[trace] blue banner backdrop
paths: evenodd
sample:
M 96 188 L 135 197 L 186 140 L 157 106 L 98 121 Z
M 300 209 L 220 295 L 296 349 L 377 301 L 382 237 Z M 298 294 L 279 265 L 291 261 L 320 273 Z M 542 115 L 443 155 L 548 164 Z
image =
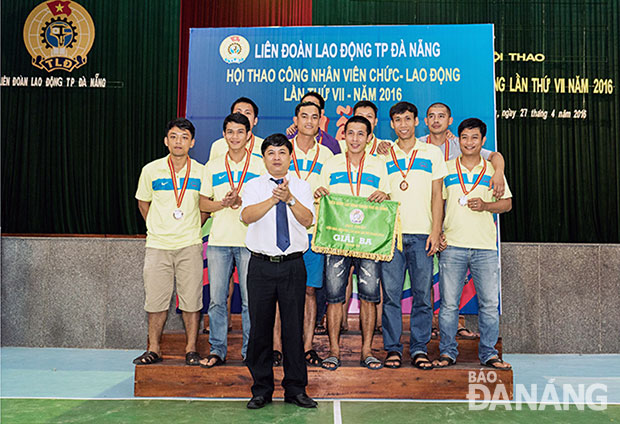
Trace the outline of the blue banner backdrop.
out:
M 420 123 L 416 129 L 416 137 L 428 134 L 423 118 L 429 105 L 439 101 L 450 106 L 454 120 L 450 130 L 456 135 L 459 122 L 470 117 L 478 117 L 488 125 L 486 149 L 496 151 L 493 24 L 474 25 L 298 27 L 234 28 L 195 28 L 190 30 L 187 106 L 187 117 L 196 125 L 196 144 L 190 155 L 203 164 L 208 160 L 211 143 L 222 136 L 222 123 L 234 100 L 243 96 L 251 98 L 259 107 L 259 119 L 253 133 L 263 138 L 275 132 L 284 132 L 291 123 L 295 108 L 306 91 L 317 91 L 326 99 L 325 118 L 321 127 L 339 140 L 345 120 L 353 114 L 352 107 L 360 100 L 372 100 L 379 108 L 376 136 L 382 139 L 394 139 L 395 135 L 390 126 L 389 108 L 399 101 L 408 101 L 418 106 Z M 461 313 L 477 313 L 477 299 L 469 273 L 461 305 Z M 439 308 L 438 275 L 434 273 L 435 310 Z M 403 312 L 410 310 L 411 292 L 404 291 Z
M 398 101 L 409 101 L 417 106 L 421 114 L 416 136 L 428 134 L 422 119 L 428 106 L 435 102 L 443 102 L 451 107 L 454 120 L 452 132 L 456 133 L 456 126 L 465 118 L 478 117 L 488 125 L 486 149 L 495 150 L 495 107 L 493 45 L 493 24 L 475 25 L 304 27 L 232 28 L 209 28 L 191 29 L 188 78 L 187 116 L 197 127 L 196 145 L 191 156 L 202 163 L 207 161 L 211 143 L 222 136 L 222 123 L 234 100 L 242 96 L 250 97 L 259 107 L 259 120 L 254 132 L 263 138 L 272 133 L 284 131 L 292 122 L 295 106 L 306 91 L 318 91 L 326 100 L 327 133 L 337 136 L 339 122 L 352 115 L 352 107 L 358 100 L 372 100 L 379 108 L 379 121 L 375 133 L 381 139 L 395 139 L 389 124 L 389 108 Z

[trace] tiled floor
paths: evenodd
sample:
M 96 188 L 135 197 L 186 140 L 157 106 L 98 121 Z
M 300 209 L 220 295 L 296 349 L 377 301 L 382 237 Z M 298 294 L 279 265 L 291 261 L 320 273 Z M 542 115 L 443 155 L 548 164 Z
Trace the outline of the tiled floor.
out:
M 136 350 L 111 350 L 5 347 L 0 349 L 1 375 L 0 397 L 5 398 L 49 398 L 72 399 L 133 399 L 134 366 L 131 360 L 143 352 Z M 531 395 L 532 385 L 536 385 L 536 396 L 539 402 L 551 400 L 553 393 L 548 390 L 545 396 L 545 387 L 549 382 L 553 385 L 560 401 L 564 400 L 564 390 L 567 385 L 578 392 L 580 385 L 584 385 L 584 390 L 594 384 L 602 384 L 606 386 L 606 394 L 602 389 L 594 390 L 594 395 L 606 395 L 608 403 L 620 403 L 620 355 L 551 355 L 507 354 L 503 357 L 514 366 L 515 394 L 519 385 Z

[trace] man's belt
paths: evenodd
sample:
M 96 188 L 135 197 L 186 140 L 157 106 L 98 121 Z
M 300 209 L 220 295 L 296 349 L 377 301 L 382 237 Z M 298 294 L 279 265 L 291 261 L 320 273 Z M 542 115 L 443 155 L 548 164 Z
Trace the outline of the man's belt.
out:
M 287 255 L 273 256 L 265 255 L 260 253 L 252 252 L 251 251 L 251 255 L 262 260 L 277 263 L 293 260 L 299 258 L 303 256 L 303 252 L 298 252 Z

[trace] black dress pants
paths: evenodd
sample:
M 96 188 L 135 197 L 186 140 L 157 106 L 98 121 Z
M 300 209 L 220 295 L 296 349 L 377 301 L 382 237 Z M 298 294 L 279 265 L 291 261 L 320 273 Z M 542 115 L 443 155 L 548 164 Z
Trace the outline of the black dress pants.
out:
M 247 355 L 247 364 L 254 381 L 252 388 L 252 396 L 261 396 L 271 400 L 274 389 L 273 358 L 273 332 L 276 302 L 279 304 L 281 320 L 284 376 L 282 384 L 286 396 L 294 396 L 305 391 L 307 384 L 307 372 L 303 348 L 303 327 L 306 281 L 306 270 L 302 257 L 277 263 L 252 256 L 249 263 L 247 285 L 250 320 L 251 324 Z

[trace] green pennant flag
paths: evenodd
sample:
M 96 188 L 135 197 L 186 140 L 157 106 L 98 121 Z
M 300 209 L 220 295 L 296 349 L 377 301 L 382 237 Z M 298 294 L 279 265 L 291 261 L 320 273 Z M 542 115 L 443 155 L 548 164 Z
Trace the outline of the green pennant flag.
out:
M 366 198 L 339 194 L 330 194 L 321 198 L 317 214 L 317 219 L 312 240 L 312 247 L 313 252 L 355 257 L 374 260 L 390 261 L 394 253 L 394 243 L 399 230 L 399 202 L 386 200 L 380 203 L 369 202 Z

